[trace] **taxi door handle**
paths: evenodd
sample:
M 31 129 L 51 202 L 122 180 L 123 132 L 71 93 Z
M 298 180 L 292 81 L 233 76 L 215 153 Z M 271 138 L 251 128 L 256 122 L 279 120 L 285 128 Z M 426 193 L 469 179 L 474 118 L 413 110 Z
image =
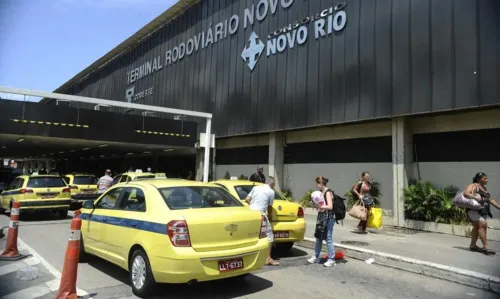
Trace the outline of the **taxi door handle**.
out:
M 137 222 L 133 222 L 129 225 L 134 228 L 137 227 L 138 223 Z

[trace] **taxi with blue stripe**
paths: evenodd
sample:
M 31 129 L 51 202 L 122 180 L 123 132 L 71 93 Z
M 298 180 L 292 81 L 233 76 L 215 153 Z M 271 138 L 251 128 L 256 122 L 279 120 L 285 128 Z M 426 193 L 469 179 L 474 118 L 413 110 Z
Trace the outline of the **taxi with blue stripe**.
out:
M 0 195 L 0 207 L 3 212 L 11 209 L 14 201 L 19 201 L 21 205 L 20 212 L 46 210 L 56 212 L 62 220 L 67 217 L 71 199 L 71 190 L 64 180 L 58 175 L 35 175 L 22 175 L 14 179 L 4 191 Z
M 80 245 L 80 261 L 84 261 L 89 255 L 97 256 L 117 265 L 129 272 L 130 284 L 135 295 L 141 297 L 148 296 L 154 289 L 156 283 L 188 283 L 231 278 L 240 278 L 262 267 L 266 262 L 269 245 L 265 220 L 259 212 L 249 210 L 243 203 L 232 196 L 222 187 L 194 181 L 170 179 L 152 179 L 132 181 L 112 186 L 95 201 L 86 201 L 80 211 L 82 221 Z
M 304 209 L 297 203 L 288 201 L 279 190 L 275 190 L 275 196 L 273 204 L 273 208 L 271 218 L 271 224 L 274 235 L 274 242 L 277 249 L 284 253 L 290 250 L 293 246 L 295 242 L 299 242 L 303 240 L 305 235 L 306 225 L 304 214 Z M 256 186 L 264 184 L 245 180 L 241 180 L 236 177 L 229 178 L 231 179 L 214 181 L 212 184 L 218 185 L 224 188 L 235 197 L 243 202 L 255 185 Z

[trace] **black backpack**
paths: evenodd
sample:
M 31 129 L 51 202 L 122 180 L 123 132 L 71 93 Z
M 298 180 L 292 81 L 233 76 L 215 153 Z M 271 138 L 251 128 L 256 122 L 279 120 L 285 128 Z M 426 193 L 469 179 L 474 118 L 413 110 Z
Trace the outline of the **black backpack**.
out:
M 334 213 L 336 222 L 338 224 L 341 220 L 345 219 L 346 213 L 346 208 L 345 201 L 346 199 L 339 196 L 335 194 L 332 190 L 328 190 L 327 192 L 332 192 L 333 198 L 333 208 L 332 212 Z

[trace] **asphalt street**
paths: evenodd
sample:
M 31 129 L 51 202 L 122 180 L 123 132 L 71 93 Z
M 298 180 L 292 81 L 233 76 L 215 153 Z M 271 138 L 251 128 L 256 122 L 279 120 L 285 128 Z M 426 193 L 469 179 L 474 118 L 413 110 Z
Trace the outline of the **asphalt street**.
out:
M 281 265 L 277 267 L 266 267 L 246 278 L 243 282 L 223 281 L 196 284 L 191 286 L 185 285 L 160 285 L 155 298 L 201 298 L 205 299 L 226 298 L 392 298 L 476 298 L 488 299 L 498 298 L 496 294 L 436 279 L 375 265 L 369 265 L 362 261 L 349 259 L 332 268 L 326 268 L 321 265 L 307 265 L 306 260 L 312 253 L 311 249 L 295 248 L 288 255 L 281 258 Z M 61 272 L 63 264 L 71 218 L 59 220 L 49 214 L 41 214 L 21 218 L 19 230 L 21 239 L 53 268 Z M 78 288 L 88 293 L 94 298 L 135 298 L 127 284 L 127 273 L 120 268 L 96 258 L 92 258 L 88 263 L 80 264 L 78 274 Z M 8 225 L 8 216 L 0 215 L 0 226 Z M 1 284 L 14 282 L 2 281 Z

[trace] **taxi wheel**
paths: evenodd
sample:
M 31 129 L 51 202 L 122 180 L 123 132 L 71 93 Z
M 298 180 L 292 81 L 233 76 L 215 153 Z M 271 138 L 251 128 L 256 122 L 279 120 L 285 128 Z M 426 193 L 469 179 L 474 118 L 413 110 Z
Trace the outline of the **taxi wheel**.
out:
M 141 249 L 137 249 L 133 254 L 129 263 L 129 274 L 130 282 L 134 295 L 135 295 L 141 298 L 144 298 L 151 294 L 154 290 L 156 283 L 153 276 L 149 260 L 145 252 Z
M 66 219 L 66 218 L 68 215 L 68 209 L 63 209 L 65 210 L 59 210 L 57 211 L 57 215 L 58 215 L 60 219 Z
M 83 262 L 87 262 L 89 258 L 89 256 L 85 251 L 83 237 L 83 235 L 80 235 L 79 255 L 79 260 L 78 258 L 79 263 Z

